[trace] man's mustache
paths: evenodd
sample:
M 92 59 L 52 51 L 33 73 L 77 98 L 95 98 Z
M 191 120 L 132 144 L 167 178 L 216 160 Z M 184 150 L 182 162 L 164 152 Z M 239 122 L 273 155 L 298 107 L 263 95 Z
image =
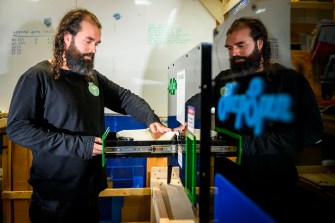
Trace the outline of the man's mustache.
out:
M 232 61 L 236 62 L 238 60 L 242 60 L 240 59 L 245 60 L 248 58 L 245 56 L 234 56 L 231 58 L 231 62 Z
M 94 53 L 84 53 L 86 54 L 82 54 L 82 57 L 88 56 L 92 58 L 93 60 L 94 56 Z

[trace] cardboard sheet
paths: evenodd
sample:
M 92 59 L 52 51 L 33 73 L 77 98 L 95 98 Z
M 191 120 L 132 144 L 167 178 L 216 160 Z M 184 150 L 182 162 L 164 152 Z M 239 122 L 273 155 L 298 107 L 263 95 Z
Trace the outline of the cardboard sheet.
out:
M 173 138 L 173 137 L 178 133 L 170 131 L 172 132 L 163 133 L 159 138 L 154 138 L 149 128 L 145 129 L 129 130 L 123 130 L 116 133 L 116 137 L 118 138 L 122 137 L 133 138 L 134 141 L 148 141 L 157 140 L 161 141 L 168 140 L 172 140 Z

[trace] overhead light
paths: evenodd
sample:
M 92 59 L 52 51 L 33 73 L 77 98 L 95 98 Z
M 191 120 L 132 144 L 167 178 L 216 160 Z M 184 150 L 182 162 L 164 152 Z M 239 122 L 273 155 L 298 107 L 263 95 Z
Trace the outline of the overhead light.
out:
M 151 3 L 151 1 L 149 0 L 136 0 L 133 2 L 137 5 L 150 5 Z
M 264 7 L 263 9 L 259 9 L 254 13 L 259 14 L 265 12 L 266 10 Z

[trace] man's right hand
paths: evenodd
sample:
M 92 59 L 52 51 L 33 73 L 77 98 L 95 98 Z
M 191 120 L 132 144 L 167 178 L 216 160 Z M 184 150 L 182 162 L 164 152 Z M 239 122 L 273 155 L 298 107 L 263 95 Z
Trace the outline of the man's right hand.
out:
M 95 137 L 95 141 L 93 147 L 92 156 L 94 156 L 101 155 L 102 153 L 102 142 L 101 138 L 97 137 Z

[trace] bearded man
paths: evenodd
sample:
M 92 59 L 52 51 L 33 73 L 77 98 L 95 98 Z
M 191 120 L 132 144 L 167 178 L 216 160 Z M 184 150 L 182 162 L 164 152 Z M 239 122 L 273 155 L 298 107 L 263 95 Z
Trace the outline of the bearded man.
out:
M 215 161 L 218 171 L 220 171 L 276 220 L 280 222 L 294 222 L 302 219 L 305 215 L 297 210 L 303 206 L 296 205 L 298 201 L 296 196 L 298 176 L 295 164 L 295 157 L 303 148 L 321 142 L 323 135 L 323 125 L 314 94 L 308 82 L 303 75 L 292 69 L 271 61 L 271 50 L 266 27 L 259 19 L 242 17 L 234 21 L 228 30 L 225 45 L 229 53 L 230 63 L 230 69 L 223 71 L 214 78 L 214 101 L 215 111 L 219 113 L 218 104 L 219 98 L 225 96 L 226 84 L 236 81 L 238 85 L 237 94 L 245 94 L 252 79 L 256 77 L 264 80 L 264 94 L 287 94 L 291 99 L 290 110 L 294 116 L 293 121 L 286 123 L 272 120 L 264 123 L 264 132 L 260 135 L 254 135 L 252 130 L 245 125 L 240 129 L 234 128 L 234 114 L 227 121 L 220 121 L 217 113 L 215 127 L 231 130 L 240 135 L 242 144 L 241 164 L 237 167 L 225 159 Z M 253 111 L 257 111 L 256 106 Z
M 105 131 L 104 112 L 105 107 L 118 113 L 130 115 L 150 128 L 153 133 L 163 133 L 171 130 L 161 124 L 160 120 L 146 101 L 124 88 L 111 81 L 94 69 L 94 56 L 101 41 L 101 25 L 97 17 L 86 9 L 77 8 L 67 12 L 61 20 L 56 31 L 53 48 L 53 59 L 40 62 L 29 69 L 20 77 L 14 90 L 8 115 L 7 135 L 10 140 L 32 151 L 33 157 L 30 173 L 29 183 L 33 188 L 29 212 L 31 223 L 99 222 L 99 193 L 107 188 L 106 168 L 102 163 L 102 142 L 101 137 Z

